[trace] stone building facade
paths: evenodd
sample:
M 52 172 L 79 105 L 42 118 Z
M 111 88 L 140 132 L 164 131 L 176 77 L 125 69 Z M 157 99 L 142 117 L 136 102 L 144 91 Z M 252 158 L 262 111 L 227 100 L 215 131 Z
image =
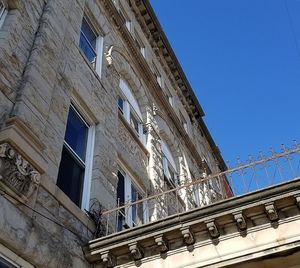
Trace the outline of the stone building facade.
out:
M 85 257 L 81 248 L 95 237 L 96 228 L 94 216 L 105 210 L 130 202 L 140 200 L 148 196 L 224 170 L 225 164 L 202 118 L 204 113 L 157 20 L 148 0 L 0 0 L 0 212 L 0 264 L 5 267 L 93 267 Z M 103 227 L 104 232 L 110 233 L 154 221 L 167 216 L 206 204 L 231 194 L 225 179 L 209 185 L 212 195 L 205 196 L 195 190 L 191 192 L 181 191 L 178 196 L 171 196 L 150 207 L 141 202 L 120 214 Z M 175 200 L 179 205 L 174 208 Z

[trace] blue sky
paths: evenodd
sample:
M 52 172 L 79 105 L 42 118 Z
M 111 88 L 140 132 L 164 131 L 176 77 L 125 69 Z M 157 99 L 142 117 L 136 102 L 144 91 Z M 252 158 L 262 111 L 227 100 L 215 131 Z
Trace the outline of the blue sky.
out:
M 294 138 L 300 142 L 300 8 L 300 0 L 191 0 L 187 1 L 179 0 L 150 0 L 152 5 L 167 36 L 206 114 L 204 119 L 225 160 L 229 160 L 232 166 L 238 156 L 245 160 L 249 153 L 256 157 L 261 149 L 266 153 L 271 145 L 279 150 L 281 144 L 291 145 Z

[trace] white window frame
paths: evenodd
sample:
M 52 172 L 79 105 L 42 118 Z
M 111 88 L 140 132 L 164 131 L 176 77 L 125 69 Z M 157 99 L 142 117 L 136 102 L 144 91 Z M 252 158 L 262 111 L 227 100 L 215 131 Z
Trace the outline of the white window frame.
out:
M 126 120 L 131 126 L 135 131 L 135 132 L 143 144 L 145 144 L 145 135 L 143 129 L 143 125 L 142 116 L 138 103 L 133 94 L 127 83 L 122 79 L 120 79 L 120 83 L 119 85 L 120 89 L 120 93 L 118 97 L 122 99 L 123 101 L 123 110 L 118 104 L 119 110 L 121 110 L 123 115 Z M 138 122 L 138 131 L 132 126 L 131 121 L 132 115 Z M 119 104 L 119 99 L 118 102 Z
M 132 201 L 131 199 L 132 195 L 132 186 L 134 186 L 138 193 L 142 196 L 144 195 L 144 192 L 138 184 L 133 178 L 133 177 L 128 171 L 122 164 L 119 164 L 118 171 L 119 172 L 123 175 L 124 179 L 124 203 L 127 204 L 133 202 L 137 201 L 136 200 Z M 129 209 L 126 208 L 125 215 L 125 224 L 130 228 L 134 227 L 134 223 L 138 226 L 138 224 L 134 222 L 134 221 L 132 214 L 132 207 L 131 205 Z M 143 224 L 144 224 L 148 222 L 148 214 L 147 205 L 145 202 L 141 202 L 142 207 L 143 211 L 143 220 L 142 218 Z
M 0 30 L 3 25 L 5 20 L 6 14 L 7 16 L 8 11 L 7 7 L 2 0 L 0 0 Z
M 86 147 L 85 158 L 84 163 L 82 160 L 67 143 L 64 139 L 64 145 L 75 155 L 76 159 L 83 164 L 84 168 L 84 174 L 81 199 L 79 207 L 83 210 L 89 210 L 89 205 L 90 193 L 92 173 L 92 167 L 94 151 L 95 137 L 95 126 L 90 119 L 85 116 L 86 115 L 76 101 L 72 101 L 70 105 L 70 109 L 72 108 L 76 114 L 88 128 L 88 134 Z
M 96 56 L 95 61 L 95 65 L 93 65 L 93 62 L 90 62 L 90 63 L 97 74 L 101 77 L 102 71 L 102 67 L 103 51 L 103 47 L 104 39 L 102 34 L 99 34 L 99 32 L 95 30 L 95 29 L 89 19 L 88 15 L 84 14 L 82 21 L 85 20 L 88 25 L 93 33 L 95 34 L 96 38 L 96 44 L 94 52 L 95 52 Z M 84 34 L 82 31 L 82 27 L 80 30 L 80 34 Z M 84 52 L 83 53 L 84 55 Z
M 0 244 L 0 257 L 4 259 L 5 261 L 14 266 L 17 268 L 21 268 L 24 267 L 29 268 L 33 268 L 35 267 L 20 257 L 12 251 L 6 247 L 4 245 Z

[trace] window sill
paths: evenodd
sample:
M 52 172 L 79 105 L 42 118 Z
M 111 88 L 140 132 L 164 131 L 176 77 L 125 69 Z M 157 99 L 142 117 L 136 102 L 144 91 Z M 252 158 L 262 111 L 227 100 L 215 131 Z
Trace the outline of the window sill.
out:
M 120 110 L 118 110 L 118 115 L 123 124 L 130 133 L 131 135 L 138 144 L 141 149 L 146 155 L 148 158 L 149 154 L 149 153 L 147 149 L 143 143 L 141 141 L 139 137 L 135 131 L 127 121 Z

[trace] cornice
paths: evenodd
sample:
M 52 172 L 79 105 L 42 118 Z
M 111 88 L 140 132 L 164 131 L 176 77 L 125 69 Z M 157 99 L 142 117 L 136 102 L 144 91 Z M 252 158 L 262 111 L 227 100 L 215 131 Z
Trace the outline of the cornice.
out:
M 176 252 L 211 244 L 212 246 L 216 245 L 221 241 L 240 236 L 244 237 L 259 230 L 270 228 L 275 228 L 279 225 L 300 218 L 300 213 L 298 208 L 300 192 L 300 179 L 239 197 L 232 198 L 215 204 L 176 215 L 147 224 L 90 241 L 83 249 L 85 256 L 90 263 L 101 260 L 100 257 L 103 252 L 108 252 L 112 254 L 119 265 L 137 260 L 135 255 L 130 257 L 130 246 L 132 245 L 141 252 L 137 254 L 138 259 L 157 257 L 162 253 L 168 256 Z M 293 213 L 287 213 L 288 210 Z

